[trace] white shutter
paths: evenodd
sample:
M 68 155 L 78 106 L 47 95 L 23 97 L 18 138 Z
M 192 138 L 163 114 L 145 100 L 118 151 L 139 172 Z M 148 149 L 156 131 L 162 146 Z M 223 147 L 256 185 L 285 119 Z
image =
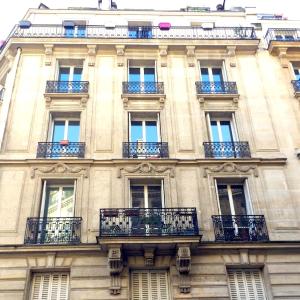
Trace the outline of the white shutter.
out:
M 133 271 L 131 276 L 131 280 L 132 300 L 169 300 L 168 282 L 167 271 L 150 271 L 144 270 L 146 271 Z
M 262 271 L 254 269 L 244 270 L 241 269 L 237 270 L 230 270 L 228 271 L 230 291 L 231 297 L 232 300 L 241 300 L 239 299 L 248 300 L 266 300 L 261 272 Z
M 32 293 L 31 300 L 67 300 L 68 298 L 69 275 L 66 273 L 38 273 L 33 276 L 32 289 Z

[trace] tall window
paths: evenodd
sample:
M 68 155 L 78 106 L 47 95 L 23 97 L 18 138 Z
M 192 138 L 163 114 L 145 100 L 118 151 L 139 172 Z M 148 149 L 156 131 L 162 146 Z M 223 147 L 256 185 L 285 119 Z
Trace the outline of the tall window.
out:
M 133 271 L 131 274 L 131 288 L 132 300 L 170 300 L 169 291 L 168 277 L 166 271 L 146 270 L 141 270 L 139 271 Z
M 67 140 L 71 142 L 79 142 L 80 126 L 80 122 L 78 119 L 74 118 L 55 118 L 53 121 L 52 125 L 52 129 L 50 139 L 53 142 L 59 142 L 62 140 Z
M 202 89 L 206 90 L 206 92 L 212 91 L 217 92 L 221 92 L 225 89 L 224 82 L 226 79 L 225 69 L 222 61 L 210 62 L 212 61 L 201 61 L 200 64 L 200 79 L 204 84 L 202 88 Z
M 31 290 L 31 300 L 67 300 L 69 297 L 69 273 L 59 273 L 54 272 L 52 273 L 35 273 L 33 274 Z
M 257 269 L 228 269 L 228 275 L 230 291 L 231 300 L 267 300 L 266 296 L 261 270 Z
M 68 38 L 75 37 L 85 37 L 86 35 L 86 25 L 85 21 L 64 21 L 63 23 L 64 29 L 64 33 L 65 37 L 70 37 Z
M 298 62 L 292 63 L 294 72 L 295 80 L 300 80 L 300 63 Z

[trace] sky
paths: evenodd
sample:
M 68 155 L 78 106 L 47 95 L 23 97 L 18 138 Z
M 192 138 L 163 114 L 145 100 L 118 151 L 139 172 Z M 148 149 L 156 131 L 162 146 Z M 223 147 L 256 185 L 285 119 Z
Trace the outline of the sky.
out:
M 41 2 L 51 8 L 82 7 L 97 7 L 98 0 L 1 0 L 0 17 L 0 40 L 5 39 L 14 25 L 18 23 L 24 16 L 28 8 L 37 8 Z M 226 0 L 226 8 L 228 9 L 234 6 L 244 6 L 257 7 L 258 12 L 273 13 L 283 14 L 291 19 L 299 19 L 300 4 L 300 0 Z M 223 0 L 114 0 L 120 9 L 129 8 L 168 9 L 177 9 L 189 6 L 209 6 L 214 9 L 218 3 L 223 3 Z

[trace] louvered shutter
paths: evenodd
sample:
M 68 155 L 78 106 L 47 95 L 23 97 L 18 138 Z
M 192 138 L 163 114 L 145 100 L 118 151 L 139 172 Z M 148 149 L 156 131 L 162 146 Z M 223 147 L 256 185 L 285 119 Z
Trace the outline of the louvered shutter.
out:
M 241 300 L 239 299 L 248 300 L 266 300 L 262 277 L 260 270 L 244 270 L 229 270 L 228 272 L 230 289 L 231 299 L 234 300 Z
M 37 273 L 33 275 L 32 291 L 32 295 L 31 300 L 67 300 L 68 298 L 69 275 L 66 273 Z
M 150 271 L 133 271 L 131 276 L 131 280 L 132 300 L 168 300 L 168 283 L 167 272 L 163 271 Z

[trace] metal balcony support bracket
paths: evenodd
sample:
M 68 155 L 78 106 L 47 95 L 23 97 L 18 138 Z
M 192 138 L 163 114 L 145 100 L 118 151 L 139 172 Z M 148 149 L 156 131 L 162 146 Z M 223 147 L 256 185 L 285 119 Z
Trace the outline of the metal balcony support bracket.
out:
M 123 264 L 122 251 L 121 246 L 110 246 L 108 250 L 108 266 L 111 279 L 110 293 L 114 295 L 120 294 L 121 292 L 121 282 L 120 275 L 123 269 Z
M 189 273 L 191 268 L 191 255 L 190 246 L 188 245 L 180 245 L 177 250 L 176 263 L 176 267 L 179 274 L 179 288 L 181 293 L 190 293 L 191 285 Z

